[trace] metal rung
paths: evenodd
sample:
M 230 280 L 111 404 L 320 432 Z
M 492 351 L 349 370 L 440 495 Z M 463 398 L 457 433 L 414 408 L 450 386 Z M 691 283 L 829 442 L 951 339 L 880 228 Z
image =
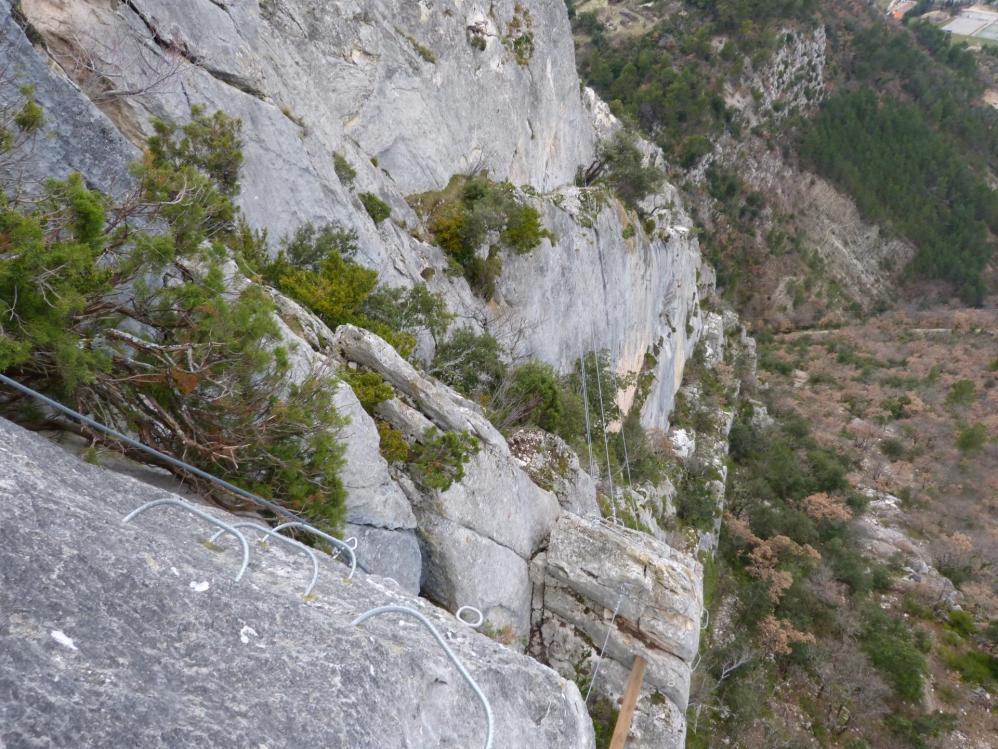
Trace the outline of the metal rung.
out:
M 268 537 L 274 537 L 286 544 L 302 552 L 311 560 L 313 569 L 311 580 L 306 589 L 303 595 L 308 596 L 316 584 L 319 571 L 319 565 L 318 560 L 313 550 L 294 539 L 280 534 L 276 532 L 273 529 L 248 521 L 231 524 L 231 528 L 252 528 L 263 533 Z M 211 541 L 215 542 L 225 531 L 219 530 L 211 537 Z
M 123 519 L 123 523 L 127 523 L 145 511 L 158 506 L 176 506 L 220 528 L 222 533 L 228 533 L 236 537 L 241 543 L 243 555 L 242 565 L 234 580 L 240 581 L 249 564 L 249 546 L 245 536 L 234 527 L 203 511 L 189 503 L 175 498 L 163 498 L 148 502 L 130 513 Z
M 487 723 L 487 735 L 484 749 L 491 749 L 493 741 L 494 719 L 491 707 L 487 698 L 461 661 L 447 644 L 435 626 L 420 612 L 412 608 L 400 606 L 384 606 L 369 610 L 354 620 L 351 624 L 358 626 L 369 619 L 383 614 L 396 613 L 413 617 L 422 623 L 431 633 L 475 693 L 482 704 L 486 713 Z
M 354 551 L 349 544 L 311 526 L 306 523 L 296 521 L 283 523 L 272 529 L 276 533 L 286 528 L 299 528 L 307 532 L 317 536 L 327 541 L 336 547 L 348 553 L 350 558 L 350 572 L 346 579 L 352 579 L 356 570 L 357 563 Z

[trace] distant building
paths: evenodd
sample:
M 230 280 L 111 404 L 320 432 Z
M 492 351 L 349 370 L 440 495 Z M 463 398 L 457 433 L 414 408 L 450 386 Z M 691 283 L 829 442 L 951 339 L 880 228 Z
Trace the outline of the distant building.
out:
M 948 23 L 941 28 L 945 31 L 959 36 L 980 38 L 984 40 L 998 40 L 998 11 L 988 6 L 975 5 L 962 9 L 959 14 Z

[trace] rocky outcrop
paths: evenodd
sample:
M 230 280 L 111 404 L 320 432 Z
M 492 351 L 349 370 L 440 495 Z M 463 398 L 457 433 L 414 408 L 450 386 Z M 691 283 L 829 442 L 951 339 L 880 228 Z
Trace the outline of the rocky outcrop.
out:
M 336 330 L 334 351 L 346 361 L 360 364 L 381 375 L 414 408 L 399 398 L 382 405 L 380 414 L 410 438 L 418 441 L 431 424 L 442 430 L 468 433 L 480 439 L 480 446 L 464 468 L 464 476 L 444 491 L 425 489 L 405 479 L 401 483 L 415 512 L 424 555 L 423 591 L 453 611 L 465 603 L 479 607 L 492 627 L 509 628 L 517 638 L 525 638 L 529 629 L 530 601 L 528 562 L 547 537 L 560 510 L 556 497 L 533 482 L 511 454 L 506 441 L 475 405 L 450 388 L 418 371 L 380 338 L 367 331 L 346 324 Z
M 534 483 L 554 493 L 563 509 L 572 513 L 599 517 L 601 513 L 597 501 L 597 488 L 595 479 L 581 467 L 580 458 L 561 438 L 537 428 L 520 428 L 510 436 L 509 445 L 515 457 L 519 460 Z
M 335 377 L 343 362 L 335 356 L 335 335 L 321 320 L 300 305 L 273 289 L 267 289 L 275 308 L 274 319 L 278 326 L 280 345 L 288 352 L 288 385 L 300 385 L 314 377 L 323 377 L 334 388 L 333 403 L 344 424 L 338 428 L 336 437 L 344 446 L 344 459 L 340 474 L 346 493 L 346 532 L 357 539 L 366 561 L 363 566 L 366 571 L 394 578 L 407 592 L 419 593 L 422 568 L 422 558 L 415 532 L 416 519 L 407 497 L 390 474 L 388 464 L 380 452 L 380 437 L 373 419 L 363 408 L 352 389 Z M 240 272 L 233 261 L 224 265 L 225 284 L 232 290 L 241 290 L 251 284 Z
M 874 557 L 884 563 L 900 564 L 903 572 L 892 582 L 896 588 L 904 592 L 918 592 L 950 607 L 958 606 L 962 596 L 951 580 L 945 576 L 936 568 L 933 554 L 924 541 L 910 537 L 903 529 L 903 517 L 902 502 L 898 497 L 866 487 L 862 492 L 870 501 L 866 511 L 856 519 L 854 526 L 861 545 Z
M 655 747 L 681 745 L 685 732 L 684 715 L 689 696 L 691 665 L 698 648 L 702 607 L 702 568 L 694 559 L 641 532 L 628 530 L 601 520 L 582 518 L 565 512 L 558 520 L 546 552 L 535 565 L 534 578 L 542 587 L 542 607 L 531 647 L 557 670 L 570 678 L 593 678 L 604 641 L 607 647 L 592 689 L 614 701 L 621 695 L 634 657 L 640 655 L 647 663 L 638 723 L 645 737 L 628 746 Z
M 250 569 L 240 583 L 233 581 L 240 560 L 233 541 L 205 544 L 211 526 L 176 509 L 152 509 L 125 526 L 120 519 L 147 500 L 168 496 L 161 490 L 80 461 L 40 437 L 0 420 L 0 497 L 9 521 L 0 527 L 0 734 L 6 746 L 219 746 L 475 747 L 485 744 L 485 715 L 479 702 L 429 633 L 412 620 L 394 614 L 352 627 L 353 618 L 379 604 L 415 607 L 435 623 L 487 695 L 496 717 L 495 747 L 592 748 L 592 728 L 577 687 L 535 661 L 492 642 L 425 601 L 403 594 L 392 583 L 359 572 L 351 583 L 343 579 L 346 568 L 323 555 L 318 587 L 307 601 L 300 595 L 309 575 L 301 556 L 273 544 L 252 547 Z M 215 516 L 232 522 L 233 517 L 211 510 Z

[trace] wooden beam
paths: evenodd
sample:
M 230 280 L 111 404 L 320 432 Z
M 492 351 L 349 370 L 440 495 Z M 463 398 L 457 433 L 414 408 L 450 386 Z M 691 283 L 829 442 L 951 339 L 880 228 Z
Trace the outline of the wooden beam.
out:
M 641 688 L 646 665 L 646 661 L 640 656 L 635 657 L 625 691 L 620 712 L 610 744 L 610 749 L 624 749 L 626 744 Z

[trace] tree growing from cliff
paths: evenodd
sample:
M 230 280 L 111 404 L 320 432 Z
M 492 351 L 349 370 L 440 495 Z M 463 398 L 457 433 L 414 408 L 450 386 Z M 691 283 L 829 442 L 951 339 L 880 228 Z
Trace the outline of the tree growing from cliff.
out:
M 117 204 L 86 186 L 79 174 L 47 182 L 39 195 L 6 190 L 0 202 L 0 370 L 37 389 L 49 392 L 102 421 L 137 434 L 147 444 L 309 514 L 333 528 L 342 520 L 344 490 L 338 476 L 343 453 L 335 434 L 341 422 L 333 407 L 326 373 L 316 372 L 296 385 L 288 380 L 289 352 L 283 348 L 267 294 L 255 284 L 233 291 L 229 258 L 239 236 L 232 196 L 237 195 L 241 147 L 239 122 L 222 114 L 193 109 L 190 123 L 182 127 L 157 121 L 143 157 L 134 167 L 135 191 Z M 3 411 L 31 424 L 73 428 L 37 412 L 21 397 L 4 395 L 0 401 Z M 20 111 L 38 119 L 28 91 Z
M 586 171 L 586 183 L 598 180 L 608 185 L 629 208 L 636 209 L 641 201 L 661 188 L 666 176 L 662 169 L 650 161 L 646 161 L 645 157 L 638 146 L 636 136 L 624 130 L 620 130 L 613 137 L 599 144 L 595 163 Z

